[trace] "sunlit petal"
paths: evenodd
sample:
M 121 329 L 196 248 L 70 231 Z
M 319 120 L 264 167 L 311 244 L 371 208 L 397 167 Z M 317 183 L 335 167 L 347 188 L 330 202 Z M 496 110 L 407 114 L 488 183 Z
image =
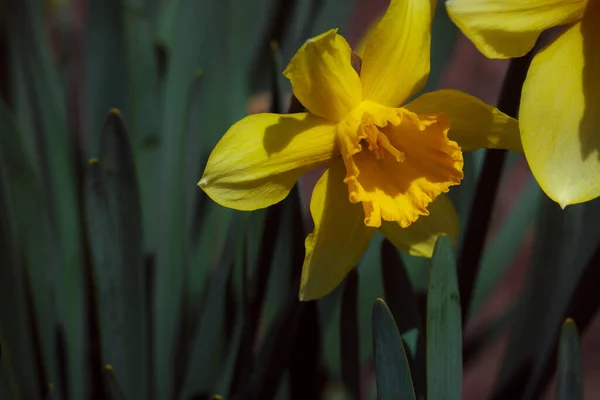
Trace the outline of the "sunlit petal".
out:
M 286 115 L 272 114 L 257 114 L 248 116 L 232 126 L 219 142 L 211 154 L 199 185 L 214 201 L 223 206 L 240 210 L 254 210 L 274 204 L 285 198 L 301 174 L 326 163 L 339 154 L 336 137 L 335 125 L 320 118 L 304 113 Z
M 598 18 L 586 18 L 582 21 L 569 28 L 552 43 L 535 56 L 524 84 L 520 115 L 523 145 L 526 157 L 535 177 L 547 195 L 562 206 L 584 202 L 600 196 L 600 26 Z
M 588 0 L 447 0 L 446 5 L 449 16 L 452 20 L 483 54 L 490 58 L 505 58 L 521 56 L 527 53 L 534 45 L 541 32 L 549 28 L 566 24 L 581 19 Z
M 306 255 L 303 267 L 300 288 L 300 300 L 307 300 L 317 299 L 328 294 L 339 285 L 350 270 L 355 267 L 368 245 L 375 232 L 374 228 L 366 227 L 363 221 L 364 214 L 361 205 L 349 203 L 347 189 L 344 183 L 345 169 L 342 161 L 338 160 L 332 164 L 330 169 L 324 173 L 314 188 L 310 206 L 312 216 L 315 223 L 314 231 L 306 239 Z
M 302 104 L 313 114 L 334 121 L 339 121 L 350 111 L 360 103 L 362 95 L 361 83 L 357 73 L 351 66 L 351 48 L 344 38 L 336 33 L 338 29 L 334 29 L 308 40 L 298 51 L 292 59 L 283 74 L 290 80 L 295 95 Z
M 522 151 L 521 139 L 517 120 L 506 115 L 496 108 L 487 104 L 475 97 L 456 90 L 441 90 L 424 94 L 404 107 L 416 113 L 443 113 L 450 121 L 450 129 L 448 135 L 450 139 L 458 143 L 463 151 L 471 151 L 481 148 L 508 149 L 514 151 Z
M 413 94 L 420 90 L 426 82 L 430 69 L 430 54 L 431 22 L 435 0 L 392 0 L 388 9 L 381 21 L 373 33 L 369 35 L 364 52 L 361 74 L 361 79 L 363 87 L 363 98 L 388 106 L 397 107 L 403 103 Z
M 436 200 L 429 204 L 428 209 L 430 214 L 426 216 L 422 216 L 407 228 L 402 228 L 398 223 L 384 221 L 379 229 L 396 247 L 415 256 L 432 257 L 433 251 L 437 238 L 442 235 L 446 235 L 450 236 L 452 240 L 456 240 L 459 232 L 459 222 L 457 213 L 452 203 L 446 195 L 440 195 Z

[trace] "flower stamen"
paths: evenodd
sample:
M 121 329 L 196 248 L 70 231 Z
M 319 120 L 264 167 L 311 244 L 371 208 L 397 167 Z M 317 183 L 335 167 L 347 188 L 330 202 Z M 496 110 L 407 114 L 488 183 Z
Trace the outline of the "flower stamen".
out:
M 363 131 L 363 136 L 368 145 L 368 150 L 373 152 L 378 160 L 383 159 L 384 157 L 384 150 L 393 156 L 397 162 L 402 162 L 406 160 L 405 154 L 393 146 L 388 137 L 379 130 L 378 127 L 373 124 L 364 124 L 360 127 Z

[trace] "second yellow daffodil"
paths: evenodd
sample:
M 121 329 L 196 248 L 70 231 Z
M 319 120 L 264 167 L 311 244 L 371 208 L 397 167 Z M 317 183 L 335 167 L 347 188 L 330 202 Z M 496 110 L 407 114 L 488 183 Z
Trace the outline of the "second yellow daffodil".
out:
M 562 206 L 584 202 L 600 196 L 600 2 L 596 0 L 449 0 L 446 4 L 450 17 L 483 54 L 490 58 L 505 58 L 522 56 L 532 49 L 541 33 L 550 28 L 559 27 L 550 40 L 534 57 L 523 87 L 519 116 L 524 151 L 530 167 L 536 179 L 546 194 Z
M 360 71 L 355 70 L 351 65 L 352 50 L 344 38 L 332 30 L 308 40 L 293 57 L 283 74 L 290 80 L 295 95 L 309 112 L 286 115 L 272 114 L 251 115 L 234 124 L 225 134 L 211 154 L 199 185 L 218 204 L 240 210 L 253 210 L 269 206 L 284 199 L 300 176 L 309 170 L 322 166 L 329 167 L 314 188 L 310 206 L 315 228 L 305 241 L 306 253 L 300 287 L 300 300 L 320 298 L 332 291 L 358 262 L 377 228 L 399 248 L 430 258 L 435 240 L 441 234 L 457 235 L 458 227 L 456 213 L 448 199 L 440 195 L 463 179 L 463 152 L 484 147 L 522 150 L 517 122 L 494 108 L 469 95 L 453 90 L 443 90 L 425 94 L 403 106 L 407 99 L 419 91 L 426 82 L 430 68 L 431 19 L 436 0 L 392 0 L 386 13 L 367 41 Z

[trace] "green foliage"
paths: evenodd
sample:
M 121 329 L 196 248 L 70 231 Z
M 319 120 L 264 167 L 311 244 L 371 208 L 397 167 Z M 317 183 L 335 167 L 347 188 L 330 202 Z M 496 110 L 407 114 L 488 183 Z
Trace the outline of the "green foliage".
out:
M 281 399 L 462 398 L 462 374 L 474 357 L 495 346 L 500 335 L 509 331 L 510 340 L 492 398 L 540 398 L 557 369 L 557 399 L 583 398 L 583 378 L 578 328 L 584 334 L 600 304 L 594 283 L 600 279 L 599 201 L 562 209 L 544 197 L 532 177 L 514 194 L 505 218 L 489 226 L 494 198 L 481 201 L 501 187 L 523 158 L 519 155 L 489 157 L 481 153 L 465 156 L 465 181 L 450 193 L 458 209 L 463 231 L 454 249 L 446 236 L 438 240 L 432 261 L 401 254 L 378 234 L 355 271 L 330 296 L 311 303 L 298 302 L 298 285 L 310 221 L 300 183 L 282 203 L 253 213 L 235 212 L 216 205 L 196 187 L 208 154 L 229 126 L 247 113 L 248 102 L 258 93 L 271 93 L 271 111 L 283 112 L 291 89 L 280 72 L 305 39 L 332 27 L 346 28 L 354 3 L 340 0 L 285 1 L 281 0 L 72 0 L 55 11 L 39 0 L 0 1 L 0 49 L 3 65 L 0 75 L 0 399 L 211 399 Z M 464 336 L 466 324 L 482 315 L 498 283 L 512 267 L 530 236 L 534 241 L 525 285 L 515 300 L 473 334 Z M 431 75 L 426 90 L 435 89 L 452 54 L 457 33 L 442 7 L 437 7 L 433 29 Z M 505 87 L 521 90 L 517 72 L 510 70 Z M 518 108 L 518 97 L 503 96 L 502 109 Z M 468 240 L 473 231 L 489 235 L 480 244 Z

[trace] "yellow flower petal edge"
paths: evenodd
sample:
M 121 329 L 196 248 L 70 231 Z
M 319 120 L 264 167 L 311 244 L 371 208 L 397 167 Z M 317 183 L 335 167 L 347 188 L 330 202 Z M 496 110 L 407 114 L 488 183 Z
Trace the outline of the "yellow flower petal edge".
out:
M 310 113 L 334 121 L 338 121 L 359 104 L 362 97 L 362 90 L 359 76 L 350 63 L 352 51 L 348 43 L 342 36 L 337 34 L 337 29 L 333 29 L 309 40 L 300 48 L 283 73 L 291 82 L 294 94 Z
M 520 110 L 520 118 L 523 146 L 528 163 L 536 179 L 545 193 L 562 206 L 584 202 L 600 196 L 600 34 L 599 13 L 596 8 L 580 22 L 572 26 L 534 57 L 524 84 Z
M 463 151 L 473 151 L 481 148 L 506 149 L 517 152 L 523 152 L 518 121 L 475 97 L 457 90 L 445 89 L 424 94 L 405 106 L 405 108 L 416 113 L 443 113 L 450 121 L 449 139 L 457 142 Z
M 345 170 L 342 160 L 336 160 L 323 175 L 317 183 L 314 189 L 310 206 L 311 214 L 315 224 L 314 231 L 305 239 L 306 255 L 302 271 L 299 298 L 303 301 L 316 299 L 327 295 L 340 284 L 350 270 L 356 266 L 366 249 L 375 232 L 373 228 L 366 227 L 363 222 L 362 206 L 348 202 L 348 195 L 346 186 L 343 182 Z
M 459 28 L 475 45 L 479 51 L 489 58 L 506 58 L 522 56 L 532 49 L 541 32 L 549 28 L 566 24 L 580 20 L 584 13 L 588 0 L 447 0 L 446 5 L 448 14 L 452 20 Z
M 421 215 L 428 215 L 427 206 L 440 194 L 448 191 L 450 186 L 459 184 L 463 176 L 462 168 L 463 164 L 462 152 L 457 144 L 447 138 L 449 122 L 443 115 L 418 115 L 402 108 L 398 109 L 387 108 L 373 103 L 365 102 L 338 126 L 338 135 L 341 141 L 340 146 L 347 172 L 345 181 L 348 185 L 349 199 L 352 203 L 362 202 L 365 214 L 364 224 L 374 227 L 379 227 L 383 221 L 396 221 L 403 227 L 407 227 Z
M 419 91 L 425 84 L 429 75 L 430 65 L 431 22 L 436 0 L 392 0 L 385 14 L 375 30 L 369 37 L 365 47 L 361 73 L 364 100 L 368 100 L 391 107 L 398 107 L 403 103 L 413 94 Z
M 419 218 L 416 222 L 406 228 L 401 228 L 399 224 L 395 222 L 383 222 L 379 230 L 394 246 L 414 256 L 418 256 L 432 258 L 434 247 L 438 237 L 442 235 L 448 235 L 454 244 L 459 232 L 459 221 L 457 213 L 452 203 L 446 195 L 440 195 L 436 200 L 429 205 L 428 209 L 430 214 Z
M 267 207 L 284 199 L 300 176 L 307 171 L 325 164 L 335 157 L 339 156 L 339 149 L 337 145 L 335 124 L 306 113 L 288 115 L 268 114 L 257 114 L 248 116 L 233 125 L 222 138 L 210 155 L 203 175 L 198 184 L 212 200 L 223 206 L 246 211 Z

